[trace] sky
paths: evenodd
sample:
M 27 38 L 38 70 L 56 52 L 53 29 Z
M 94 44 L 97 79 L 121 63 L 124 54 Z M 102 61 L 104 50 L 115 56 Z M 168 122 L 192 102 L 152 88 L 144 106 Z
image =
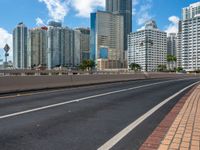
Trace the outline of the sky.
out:
M 4 53 L 3 48 L 7 42 L 11 48 L 10 53 L 9 60 L 12 60 L 12 32 L 15 27 L 19 22 L 23 22 L 29 28 L 33 28 L 37 26 L 42 26 L 47 24 L 49 20 L 54 20 L 63 22 L 63 26 L 67 26 L 72 28 L 81 27 L 90 27 L 90 13 L 99 10 L 105 10 L 105 0 L 0 0 L 0 60 L 4 58 Z M 192 3 L 199 2 L 199 0 L 133 0 L 133 32 L 144 27 L 145 22 L 153 18 L 157 23 L 159 29 L 167 32 L 168 33 L 173 32 L 177 32 L 177 24 L 179 20 L 182 16 L 181 15 L 182 8 L 188 6 Z

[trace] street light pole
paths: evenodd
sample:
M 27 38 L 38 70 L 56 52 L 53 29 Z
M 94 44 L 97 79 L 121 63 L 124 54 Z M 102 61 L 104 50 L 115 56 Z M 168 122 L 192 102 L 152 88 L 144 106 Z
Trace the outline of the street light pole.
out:
M 153 47 L 153 41 L 148 39 L 148 37 L 145 32 L 145 40 L 141 43 L 142 47 L 145 43 L 145 71 L 148 72 L 148 44 L 151 44 Z
M 148 53 L 147 55 L 148 51 L 148 38 L 146 34 L 145 35 L 145 52 L 146 58 L 145 67 L 145 71 L 148 72 Z

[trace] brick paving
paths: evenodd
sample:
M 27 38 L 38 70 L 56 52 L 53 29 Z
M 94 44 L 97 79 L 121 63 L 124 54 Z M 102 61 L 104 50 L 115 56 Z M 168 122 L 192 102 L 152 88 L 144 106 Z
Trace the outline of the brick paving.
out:
M 179 150 L 177 149 L 184 150 L 200 150 L 200 86 L 198 86 L 194 91 L 191 96 L 187 99 L 183 107 L 178 115 L 167 133 L 165 137 L 161 142 L 161 144 L 158 149 L 161 150 Z
M 141 147 L 140 150 L 200 150 L 200 85 L 195 87 L 181 99 L 159 125 L 147 139 Z

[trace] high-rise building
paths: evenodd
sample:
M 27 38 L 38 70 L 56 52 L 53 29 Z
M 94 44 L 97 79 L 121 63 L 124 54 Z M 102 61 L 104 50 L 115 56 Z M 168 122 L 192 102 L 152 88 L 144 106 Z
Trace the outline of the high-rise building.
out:
M 157 71 L 158 67 L 158 65 L 166 65 L 167 49 L 167 33 L 163 32 L 158 29 L 155 21 L 151 20 L 147 22 L 144 29 L 130 34 L 128 38 L 128 65 L 135 63 L 140 65 L 142 69 L 142 71 Z
M 105 69 L 118 68 L 122 68 L 124 63 L 124 55 L 123 57 L 124 50 L 123 52 L 124 45 L 123 38 L 124 33 L 123 16 L 114 14 L 109 12 L 97 11 L 99 12 L 93 13 L 91 15 L 91 40 L 90 45 L 91 43 L 90 50 L 90 58 L 95 61 L 96 61 L 97 65 L 97 69 L 101 70 Z
M 81 56 L 81 63 L 83 60 L 87 60 L 90 59 L 90 55 L 89 57 L 90 51 L 89 52 L 90 48 L 90 29 L 88 28 L 78 28 L 74 30 L 81 32 L 80 33 L 80 46 L 81 54 L 80 52 Z
M 48 68 L 50 69 L 56 67 L 62 66 L 69 67 L 76 67 L 80 65 L 81 59 L 81 41 L 80 43 L 81 37 L 81 32 L 77 30 L 73 30 L 67 27 L 63 27 L 58 23 L 50 22 L 48 29 Z
M 77 30 L 73 30 L 73 58 L 72 56 L 73 60 L 73 66 L 78 67 L 80 65 L 81 61 L 81 52 L 82 54 L 81 49 L 81 32 Z
M 49 24 L 48 31 L 48 68 L 50 69 L 56 67 L 62 66 L 61 60 L 62 56 L 61 55 L 63 51 L 62 43 L 64 42 L 62 35 L 61 37 L 62 27 L 60 26 L 54 26 L 54 25 L 51 21 L 51 24 Z
M 115 14 L 122 15 L 124 18 L 124 50 L 127 50 L 127 38 L 129 33 L 132 32 L 132 0 L 106 0 L 106 11 L 111 12 Z
M 177 40 L 176 45 L 177 43 L 176 48 L 177 48 L 176 51 L 177 65 L 177 67 L 182 67 L 182 21 L 179 21 L 178 27 Z
M 200 29 L 199 31 L 200 25 L 200 2 L 196 2 L 198 3 L 194 3 L 189 6 L 185 8 L 183 8 L 183 12 L 182 29 L 182 67 L 187 71 L 192 71 L 199 70 L 200 68 L 200 35 Z
M 47 40 L 47 32 L 48 28 L 46 27 L 42 27 L 38 28 L 35 28 L 31 30 L 29 30 L 28 41 L 28 47 L 29 59 L 28 57 L 29 63 L 29 67 L 34 68 L 39 66 L 43 67 L 47 67 L 47 45 L 48 47 Z
M 176 51 L 177 47 L 177 34 L 175 33 L 170 33 L 167 38 L 167 54 L 169 55 L 176 56 L 176 53 L 177 49 Z
M 28 29 L 23 23 L 19 23 L 16 27 L 13 32 L 13 60 L 14 68 L 19 69 L 24 69 L 28 68 L 28 54 L 27 43 L 28 33 Z
M 195 2 L 197 3 L 194 3 L 187 7 L 183 8 L 182 13 L 183 11 L 182 17 L 183 15 L 183 20 L 193 19 L 194 18 L 198 16 L 200 16 L 200 2 Z

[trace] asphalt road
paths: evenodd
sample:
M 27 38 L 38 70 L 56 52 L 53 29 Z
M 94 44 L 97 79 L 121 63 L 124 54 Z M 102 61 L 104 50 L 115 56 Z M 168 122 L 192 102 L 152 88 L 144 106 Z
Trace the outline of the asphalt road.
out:
M 153 80 L 142 80 L 100 85 L 66 89 L 54 91 L 49 91 L 16 95 L 4 96 L 0 97 L 0 150 L 95 150 L 100 148 L 121 131 L 142 116 L 147 112 L 171 96 L 188 86 L 200 80 L 198 79 L 155 79 Z M 138 149 L 151 132 L 152 132 L 164 117 L 173 107 L 177 102 L 191 87 L 173 98 L 140 123 L 114 144 L 111 142 L 111 149 L 116 150 L 131 150 Z

